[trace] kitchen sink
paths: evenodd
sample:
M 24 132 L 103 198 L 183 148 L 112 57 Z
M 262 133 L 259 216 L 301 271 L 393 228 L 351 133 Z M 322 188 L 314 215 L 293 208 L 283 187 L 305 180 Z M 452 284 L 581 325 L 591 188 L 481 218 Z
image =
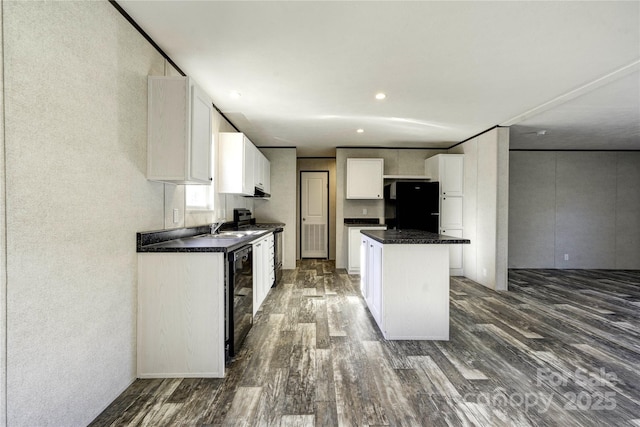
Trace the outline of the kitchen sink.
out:
M 219 239 L 224 240 L 224 239 L 229 240 L 245 237 L 246 236 L 245 234 L 235 233 L 222 233 L 218 234 L 207 234 L 196 236 L 199 238 Z
M 265 230 L 230 230 L 228 231 L 222 231 L 218 233 L 214 234 L 205 234 L 196 237 L 201 238 L 206 238 L 223 240 L 226 239 L 228 240 L 241 238 L 259 233 L 263 233 Z
M 239 230 L 235 231 L 222 231 L 217 235 L 231 235 L 239 237 L 242 237 L 264 232 L 264 230 Z

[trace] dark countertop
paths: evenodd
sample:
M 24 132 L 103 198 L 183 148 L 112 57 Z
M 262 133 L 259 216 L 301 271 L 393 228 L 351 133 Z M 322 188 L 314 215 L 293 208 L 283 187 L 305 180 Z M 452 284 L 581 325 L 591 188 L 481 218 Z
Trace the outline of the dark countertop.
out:
M 411 229 L 395 230 L 361 230 L 362 234 L 375 240 L 383 244 L 470 244 L 470 240 L 462 238 L 453 237 L 420 230 L 409 230 Z
M 363 223 L 365 224 L 348 223 L 344 223 L 345 227 L 350 228 L 354 227 L 358 228 L 377 227 L 388 227 L 384 224 L 371 224 Z
M 166 252 L 216 252 L 227 253 L 246 245 L 250 244 L 255 240 L 264 236 L 268 233 L 282 231 L 285 224 L 279 223 L 272 224 L 257 224 L 254 226 L 242 227 L 246 230 L 259 230 L 263 232 L 241 237 L 221 238 L 216 238 L 206 237 L 210 232 L 210 227 L 207 225 L 195 227 L 170 230 L 163 230 L 143 232 L 137 233 L 137 253 L 143 253 Z
M 344 218 L 344 225 L 347 226 L 361 226 L 365 225 L 376 226 L 383 225 L 385 224 L 380 224 L 380 222 L 379 218 Z

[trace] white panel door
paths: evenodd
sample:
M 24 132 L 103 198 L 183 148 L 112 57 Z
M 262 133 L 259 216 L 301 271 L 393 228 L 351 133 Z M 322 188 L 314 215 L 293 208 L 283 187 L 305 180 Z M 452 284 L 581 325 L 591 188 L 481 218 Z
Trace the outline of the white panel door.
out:
M 328 172 L 323 171 L 321 172 L 301 172 L 301 258 L 328 258 Z

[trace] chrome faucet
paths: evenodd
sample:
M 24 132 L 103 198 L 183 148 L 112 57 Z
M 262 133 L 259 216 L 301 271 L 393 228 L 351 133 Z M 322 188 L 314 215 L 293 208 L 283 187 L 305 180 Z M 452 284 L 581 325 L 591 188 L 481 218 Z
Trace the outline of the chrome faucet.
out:
M 211 234 L 215 234 L 217 233 L 219 228 L 222 226 L 223 222 L 218 222 L 220 223 L 213 223 L 210 225 L 211 231 L 210 235 Z

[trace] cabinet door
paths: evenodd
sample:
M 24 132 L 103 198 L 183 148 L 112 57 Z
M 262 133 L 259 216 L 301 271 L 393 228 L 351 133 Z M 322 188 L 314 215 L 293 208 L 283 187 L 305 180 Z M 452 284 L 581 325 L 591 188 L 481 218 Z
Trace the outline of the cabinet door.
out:
M 374 262 L 374 255 L 373 242 L 371 239 L 367 239 L 367 244 L 366 263 L 364 267 L 367 271 L 367 279 L 365 283 L 366 287 L 366 301 L 369 308 L 371 310 L 373 294 L 374 277 L 375 273 Z
M 243 160 L 243 165 L 242 194 L 247 195 L 253 195 L 255 191 L 254 163 L 257 156 L 257 149 L 248 138 L 244 137 L 243 140 L 244 147 Z
M 274 258 L 275 254 L 274 249 L 274 238 L 272 233 L 265 240 L 265 251 L 264 249 L 265 257 L 264 266 L 266 279 L 264 285 L 264 293 L 263 300 L 265 299 L 270 290 L 274 283 L 275 277 L 275 271 Z
M 370 289 L 371 293 L 370 300 L 371 300 L 370 309 L 373 316 L 380 328 L 384 332 L 382 324 L 382 297 L 383 299 L 382 288 L 383 285 L 382 280 L 382 253 L 383 249 L 382 245 L 378 242 L 371 241 L 369 248 L 371 252 L 369 256 L 371 260 L 371 266 L 370 275 L 371 285 Z
M 359 159 L 349 158 L 347 161 L 347 182 L 346 199 L 383 199 L 383 171 L 384 159 Z
M 361 292 L 366 301 L 367 299 L 367 281 L 369 277 L 367 269 L 368 261 L 368 239 L 360 235 L 360 263 L 361 267 L 360 272 L 360 280 Z
M 461 197 L 441 196 L 440 228 L 451 228 L 460 229 L 463 225 L 463 198 Z
M 463 245 L 457 244 L 455 245 L 449 245 L 449 265 L 450 269 L 461 269 L 463 264 Z M 443 229 L 439 230 L 441 234 L 454 237 L 463 237 L 463 229 Z
M 361 265 L 360 260 L 360 250 L 361 242 L 360 235 L 361 228 L 351 227 L 348 234 L 348 274 L 359 274 Z
M 257 148 L 254 152 L 254 186 L 264 191 L 264 174 L 263 170 L 264 164 L 264 156 Z
M 243 133 L 224 132 L 220 132 L 219 137 L 218 179 L 218 191 L 221 193 L 248 195 L 249 196 L 254 194 L 253 172 L 253 151 L 255 148 L 249 139 Z
M 270 181 L 270 161 L 263 154 L 263 164 L 262 168 L 263 184 L 263 191 L 268 194 L 272 193 L 271 192 Z
M 263 242 L 261 241 L 253 244 L 253 265 L 252 263 L 253 271 L 253 315 L 255 315 L 262 302 L 261 294 L 264 287 L 264 265 Z
M 192 85 L 191 90 L 191 137 L 190 154 L 189 181 L 194 182 L 208 183 L 212 180 L 211 173 L 212 126 L 212 103 L 206 94 L 196 85 Z
M 148 81 L 148 110 L 147 179 L 178 184 L 211 184 L 212 115 L 213 108 L 211 101 L 205 93 L 188 77 L 169 77 L 149 76 Z
M 441 159 L 440 171 L 441 191 L 442 195 L 453 196 L 463 196 L 463 155 L 444 155 Z

